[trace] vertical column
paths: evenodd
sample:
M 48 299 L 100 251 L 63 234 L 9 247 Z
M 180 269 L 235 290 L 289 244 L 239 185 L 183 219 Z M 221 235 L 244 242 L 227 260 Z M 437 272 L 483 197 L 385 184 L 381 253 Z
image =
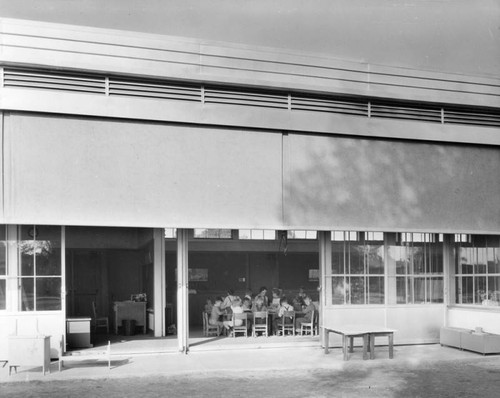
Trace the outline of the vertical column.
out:
M 332 296 L 332 281 L 329 275 L 331 275 L 332 263 L 332 254 L 331 231 L 318 231 L 319 249 L 319 268 L 320 290 L 319 298 L 320 302 L 319 331 L 321 338 L 320 344 L 327 349 L 323 329 L 325 322 L 325 309 Z
M 20 283 L 18 279 L 19 272 L 17 243 L 18 235 L 17 225 L 7 225 L 6 237 L 7 243 L 7 285 L 6 289 L 7 293 L 7 311 L 12 312 L 16 312 L 19 310 L 21 305 L 19 301 L 20 296 L 19 289 L 19 285 Z
M 63 315 L 61 318 L 60 330 L 63 331 L 61 336 L 62 342 L 62 348 L 65 352 L 66 342 L 66 316 L 67 312 L 66 307 L 66 299 L 67 295 L 66 286 L 66 231 L 65 226 L 61 226 L 61 308 Z
M 396 267 L 396 250 L 399 249 L 395 247 L 396 243 L 396 233 L 384 233 L 384 242 L 385 272 L 386 277 L 385 286 L 385 302 L 386 306 L 391 305 L 397 304 L 397 290 Z
M 455 297 L 455 269 L 453 251 L 453 235 L 445 234 L 443 237 L 443 290 L 444 316 L 443 325 L 448 327 L 448 309 L 450 305 L 454 303 Z
M 154 265 L 153 263 L 154 287 L 154 336 L 157 337 L 165 336 L 165 291 L 166 287 L 165 272 L 165 248 L 164 229 L 156 228 L 153 232 L 153 239 L 154 253 L 153 257 Z
M 177 232 L 177 309 L 177 322 L 178 344 L 179 351 L 187 354 L 189 349 L 188 337 L 189 335 L 188 292 L 188 229 L 178 229 Z

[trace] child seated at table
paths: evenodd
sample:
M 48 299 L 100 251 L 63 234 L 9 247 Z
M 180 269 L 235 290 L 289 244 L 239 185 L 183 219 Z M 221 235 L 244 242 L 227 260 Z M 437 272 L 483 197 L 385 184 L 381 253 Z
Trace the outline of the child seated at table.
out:
M 272 291 L 272 301 L 269 310 L 271 312 L 276 312 L 279 310 L 280 304 L 280 290 L 276 288 L 275 287 Z
M 205 307 L 204 305 L 204 310 L 207 314 L 211 314 L 213 306 L 211 299 L 207 299 L 206 302 Z
M 243 313 L 243 309 L 241 306 L 241 299 L 237 296 L 233 301 L 231 306 L 232 314 L 241 314 Z M 240 326 L 244 323 L 242 319 L 235 319 L 233 324 L 233 319 L 229 320 L 223 321 L 223 325 L 227 332 L 228 331 L 233 327 L 236 326 Z
M 223 300 L 221 296 L 215 298 L 215 302 L 213 306 L 212 307 L 211 314 L 209 320 L 209 324 L 214 326 L 216 325 L 220 326 L 221 331 L 224 323 L 221 320 L 221 318 L 224 313 L 225 312 L 220 309 Z
M 305 296 L 304 301 L 305 305 L 305 309 L 303 311 L 303 317 L 299 318 L 296 318 L 296 327 L 297 331 L 300 331 L 301 324 L 304 323 L 310 323 L 312 318 L 313 312 L 315 311 L 315 307 L 313 303 L 312 304 L 312 300 L 309 296 Z
M 280 300 L 280 306 L 277 313 L 273 323 L 273 331 L 274 329 L 276 336 L 278 333 L 279 328 L 283 323 L 287 324 L 291 324 L 292 322 L 292 318 L 288 316 L 284 316 L 284 313 L 290 311 L 294 311 L 294 310 L 293 306 L 289 304 L 287 299 L 288 298 L 284 297 Z

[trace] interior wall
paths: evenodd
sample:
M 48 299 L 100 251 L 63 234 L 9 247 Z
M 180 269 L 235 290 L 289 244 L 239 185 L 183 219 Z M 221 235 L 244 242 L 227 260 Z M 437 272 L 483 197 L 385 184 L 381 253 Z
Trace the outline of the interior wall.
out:
M 319 281 L 309 281 L 308 274 L 310 268 L 318 268 L 318 255 L 314 253 L 289 253 L 285 255 L 274 252 L 207 252 L 189 251 L 189 269 L 199 268 L 208 270 L 208 281 L 189 281 L 189 309 L 190 325 L 195 326 L 201 325 L 201 313 L 208 298 L 214 301 L 216 296 L 226 296 L 228 289 L 233 289 L 236 295 L 243 297 L 247 288 L 251 289 L 254 295 L 258 293 L 261 286 L 267 287 L 269 299 L 272 297 L 271 290 L 275 287 L 283 288 L 283 293 L 291 298 L 297 294 L 301 286 L 316 300 Z M 175 252 L 166 252 L 167 272 L 167 301 L 171 300 L 175 301 L 176 284 L 175 279 Z

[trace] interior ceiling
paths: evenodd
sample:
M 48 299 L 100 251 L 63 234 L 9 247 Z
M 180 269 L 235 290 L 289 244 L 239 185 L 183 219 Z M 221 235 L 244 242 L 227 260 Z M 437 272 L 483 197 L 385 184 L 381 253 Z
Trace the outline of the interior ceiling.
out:
M 467 0 L 318 0 L 311 2 L 296 0 L 210 0 L 105 0 L 15 0 L 0 0 L 0 17 L 17 18 L 187 37 L 208 40 L 232 42 L 254 46 L 269 46 L 294 51 L 310 52 L 347 60 L 451 73 L 496 77 L 500 77 L 500 0 L 471 1 Z

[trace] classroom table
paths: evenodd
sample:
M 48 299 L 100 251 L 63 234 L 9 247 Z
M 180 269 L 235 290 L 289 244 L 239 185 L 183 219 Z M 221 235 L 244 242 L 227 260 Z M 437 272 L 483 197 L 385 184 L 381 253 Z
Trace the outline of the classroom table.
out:
M 323 327 L 325 350 L 325 355 L 329 350 L 329 333 L 335 333 L 342 336 L 343 359 L 348 360 L 349 356 L 349 352 L 353 352 L 353 342 L 354 338 L 363 338 L 363 358 L 364 360 L 368 359 L 368 352 L 370 352 L 370 359 L 375 359 L 375 338 L 384 336 L 388 337 L 389 351 L 389 358 L 393 359 L 393 335 L 396 330 L 378 326 L 370 325 L 343 325 L 336 327 Z

